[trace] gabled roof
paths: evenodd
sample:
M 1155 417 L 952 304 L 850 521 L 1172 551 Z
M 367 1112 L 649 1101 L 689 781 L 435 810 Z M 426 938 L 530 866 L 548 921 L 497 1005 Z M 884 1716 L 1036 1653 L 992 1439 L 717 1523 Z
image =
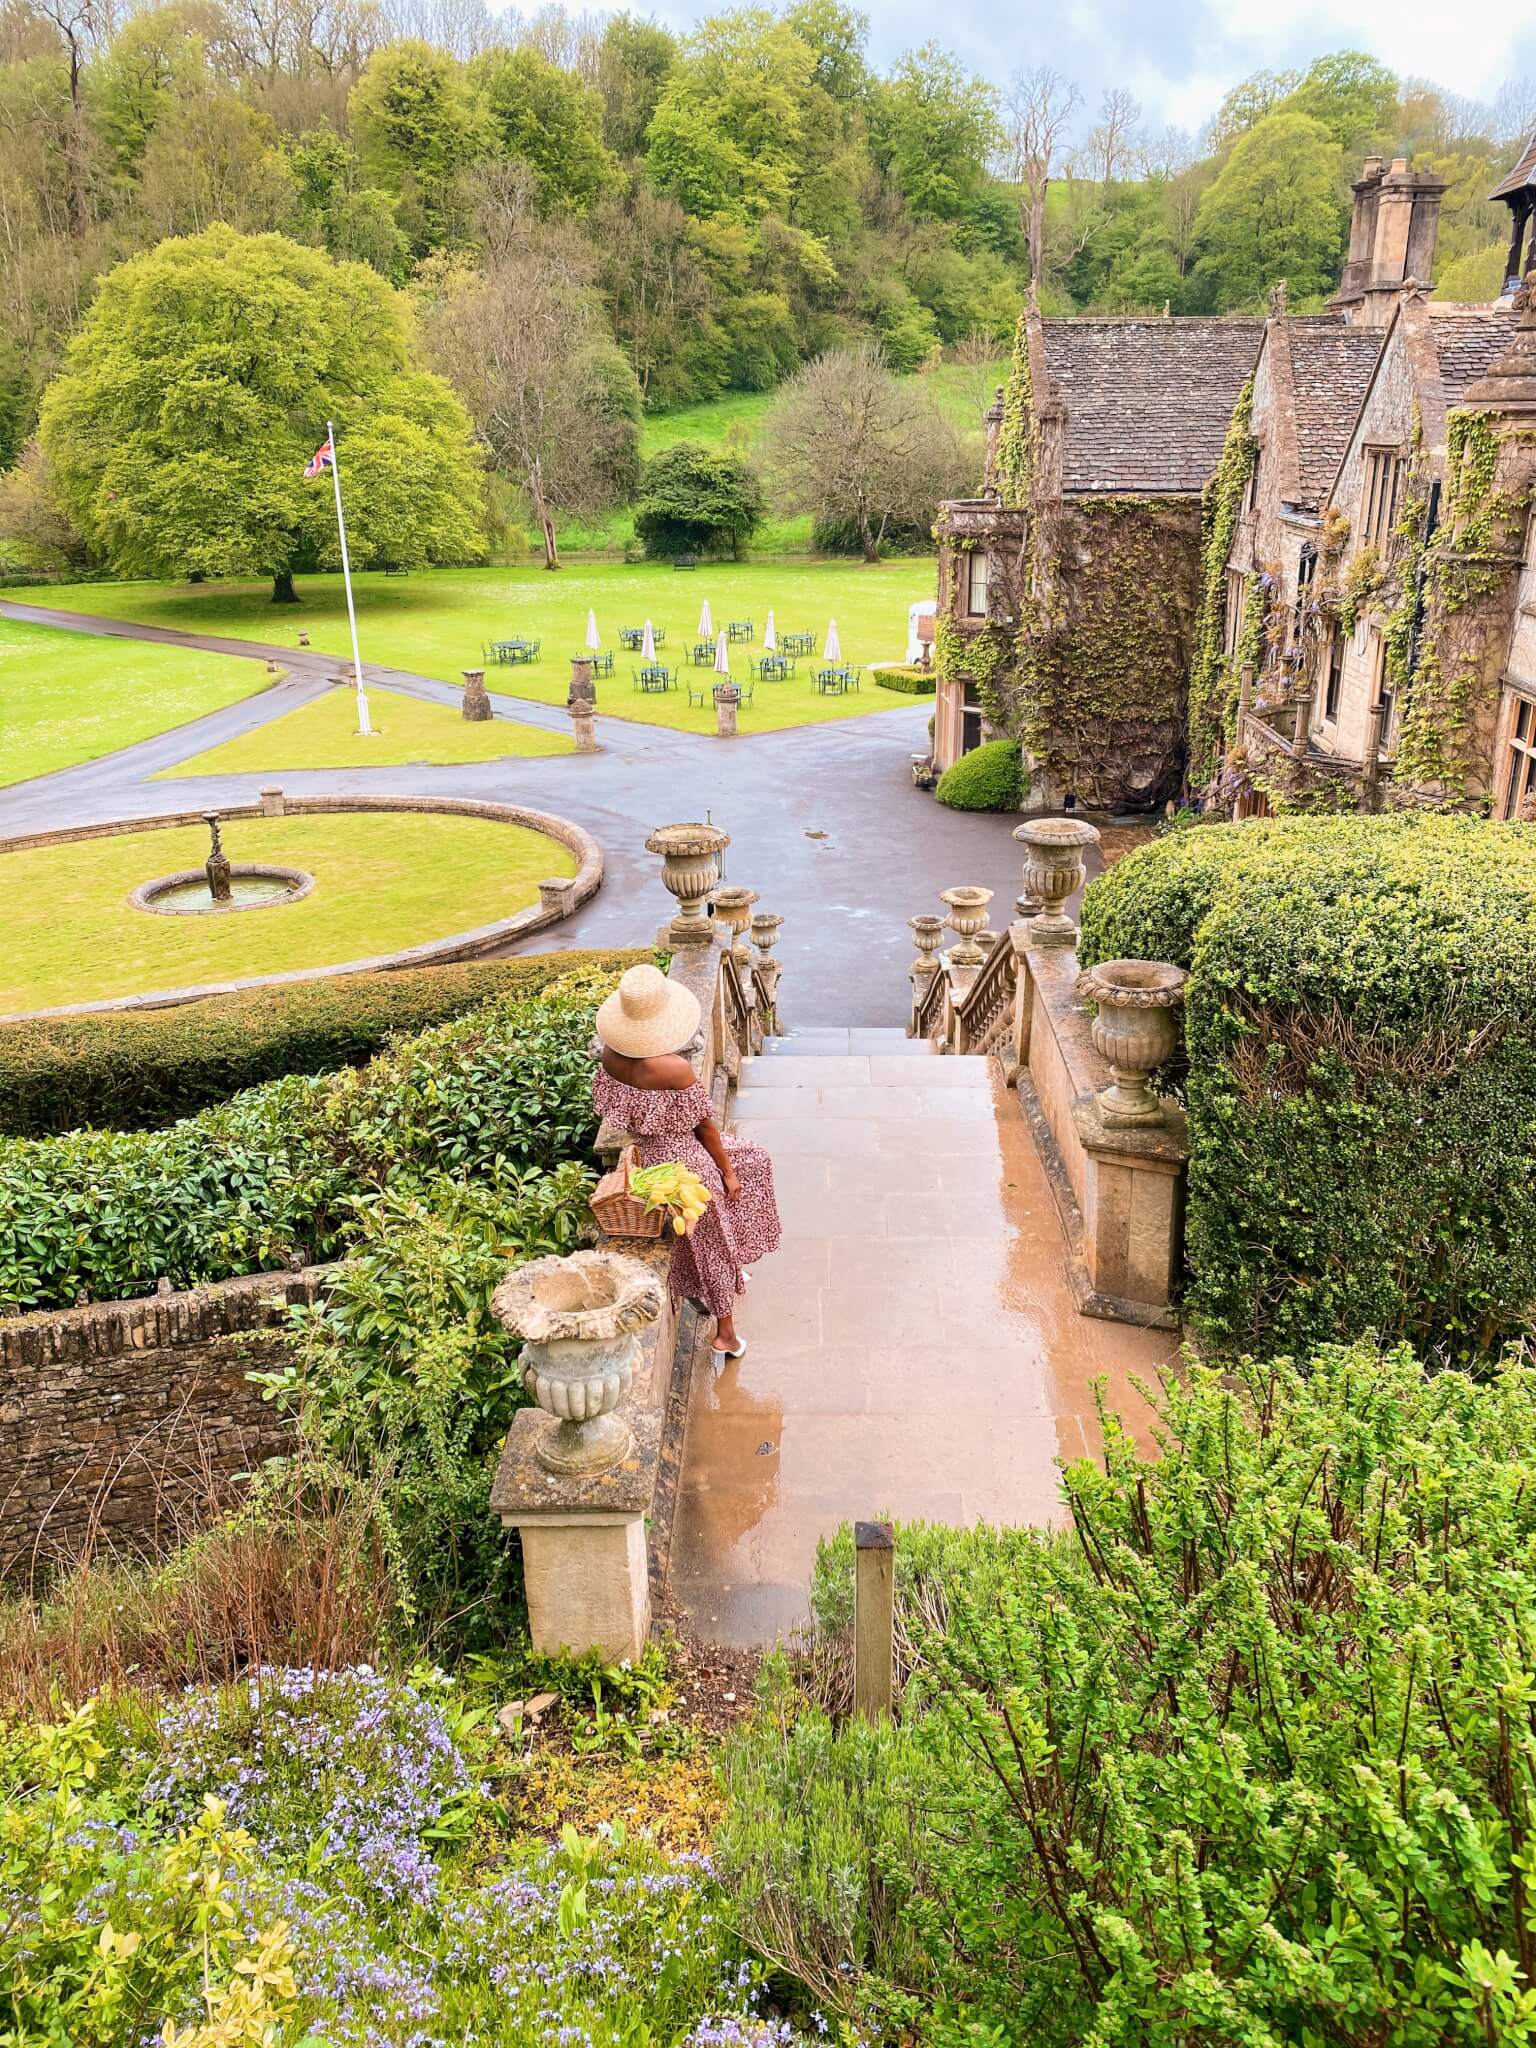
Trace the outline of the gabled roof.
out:
M 1350 326 L 1333 317 L 1297 316 L 1275 324 L 1289 350 L 1296 436 L 1294 502 L 1315 508 L 1324 500 L 1346 448 L 1384 341 L 1383 330 Z
M 1065 495 L 1198 493 L 1217 466 L 1235 401 L 1256 360 L 1264 325 L 1259 319 L 1068 318 L 1043 321 L 1043 346 L 1051 383 L 1065 410 L 1061 487 Z
M 1426 304 L 1439 365 L 1445 405 L 1448 410 L 1460 403 L 1468 384 L 1487 373 L 1493 362 L 1509 348 L 1515 337 L 1516 317 L 1508 307 L 1437 303 L 1432 300 Z
M 1490 200 L 1514 198 L 1527 188 L 1536 185 L 1536 134 L 1532 135 L 1514 169 L 1488 194 Z

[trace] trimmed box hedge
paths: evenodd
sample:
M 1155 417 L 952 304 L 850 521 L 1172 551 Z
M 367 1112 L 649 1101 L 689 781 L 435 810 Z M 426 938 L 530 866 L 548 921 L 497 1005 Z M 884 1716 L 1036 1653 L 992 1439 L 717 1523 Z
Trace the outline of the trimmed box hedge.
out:
M 1171 961 L 1190 970 L 1184 1023 L 1190 1127 L 1186 1307 L 1202 1336 L 1220 1349 L 1275 1353 L 1374 1331 L 1445 1359 L 1485 1359 L 1531 1327 L 1536 1274 L 1536 830 L 1463 817 L 1399 814 L 1384 817 L 1288 818 L 1179 830 L 1127 856 L 1086 892 L 1080 945 L 1084 965 L 1119 956 Z
M 596 1006 L 618 979 L 615 970 L 587 969 L 564 976 L 528 999 L 504 994 L 451 1021 L 395 1041 L 361 1068 L 273 1079 L 162 1130 L 80 1130 L 42 1139 L 0 1138 L 0 1313 L 146 1295 L 164 1278 L 177 1290 L 251 1272 L 324 1261 L 344 1252 L 358 1226 L 360 1196 L 428 1191 L 448 1177 L 516 1196 L 529 1179 L 565 1165 L 590 1166 L 597 1122 L 592 1103 L 591 1037 Z
M 935 671 L 912 665 L 875 666 L 871 671 L 873 681 L 879 688 L 911 696 L 934 696 L 936 687 Z
M 174 1008 L 38 1020 L 0 1026 L 0 1136 L 44 1137 L 83 1127 L 124 1130 L 160 1127 L 198 1112 L 247 1088 L 288 1075 L 315 1075 L 362 1063 L 378 1053 L 392 1036 L 429 1029 L 494 997 L 527 998 L 563 974 L 587 968 L 618 971 L 654 956 L 644 951 L 574 950 L 520 956 L 503 960 L 334 977 L 240 992 Z
M 1029 777 L 1023 766 L 1020 745 L 1016 740 L 1002 738 L 986 742 L 960 756 L 941 776 L 936 789 L 937 800 L 949 807 L 969 811 L 1003 812 L 1016 810 L 1029 790 Z

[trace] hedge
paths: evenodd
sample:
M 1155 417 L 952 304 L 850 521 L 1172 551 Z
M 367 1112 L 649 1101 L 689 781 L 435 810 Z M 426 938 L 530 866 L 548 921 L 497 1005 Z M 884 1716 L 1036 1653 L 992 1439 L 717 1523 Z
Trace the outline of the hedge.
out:
M 874 683 L 879 687 L 894 692 L 912 696 L 931 696 L 935 694 L 936 683 L 935 672 L 931 669 L 925 670 L 915 665 L 892 665 L 874 668 L 871 672 Z
M 0 1313 L 148 1294 L 162 1277 L 180 1289 L 266 1268 L 331 1259 L 345 1248 L 356 1225 L 358 1198 L 387 1188 L 395 1196 L 455 1175 L 494 1188 L 502 1178 L 589 1159 L 597 1122 L 592 1111 L 590 1042 L 595 1006 L 617 975 L 589 969 L 557 981 L 532 999 L 496 998 L 478 1010 L 393 1045 L 360 1070 L 276 1079 L 159 1131 L 80 1131 L 43 1139 L 0 1139 Z
M 287 1075 L 324 1073 L 368 1060 L 396 1034 L 420 1031 L 464 1013 L 493 997 L 526 998 L 565 973 L 592 968 L 617 971 L 652 956 L 645 952 L 571 951 L 526 955 L 499 961 L 346 976 L 256 989 L 169 1009 L 38 1020 L 0 1026 L 0 1135 L 41 1138 L 84 1126 L 121 1130 L 157 1127 L 190 1116 L 246 1088 Z
M 950 807 L 970 811 L 1008 811 L 1017 809 L 1029 786 L 1017 740 L 999 739 L 984 743 L 961 756 L 940 778 L 936 792 L 938 800 Z
M 1080 952 L 1085 964 L 1117 956 L 1167 960 L 1190 969 L 1184 1027 L 1191 1143 L 1186 1236 L 1186 1307 L 1203 1338 L 1220 1348 L 1275 1352 L 1378 1331 L 1443 1357 L 1469 1361 L 1492 1354 L 1531 1326 L 1536 1268 L 1536 830 L 1460 817 L 1403 814 L 1384 817 L 1290 818 L 1179 830 L 1126 857 L 1085 895 Z

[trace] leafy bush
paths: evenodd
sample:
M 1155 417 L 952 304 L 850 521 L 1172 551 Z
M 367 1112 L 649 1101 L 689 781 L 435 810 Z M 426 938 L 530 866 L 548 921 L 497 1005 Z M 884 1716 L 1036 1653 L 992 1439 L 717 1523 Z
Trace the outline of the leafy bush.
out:
M 642 952 L 573 951 L 522 956 L 506 960 L 348 976 L 242 992 L 170 1009 L 58 1018 L 0 1026 L 0 1134 L 30 1137 L 50 1136 L 84 1126 L 131 1129 L 161 1126 L 220 1102 L 239 1090 L 286 1075 L 324 1073 L 369 1059 L 397 1034 L 419 1031 L 464 1013 L 492 997 L 528 997 L 566 973 L 589 968 L 617 971 L 652 956 Z
M 1528 1325 L 1536 1281 L 1536 1027 L 1536 831 L 1464 818 L 1397 815 L 1256 821 L 1173 832 L 1128 856 L 1086 892 L 1082 925 L 1083 961 L 1129 956 L 1170 961 L 1191 970 L 1185 1014 L 1191 1144 L 1187 1225 L 1187 1310 L 1214 1344 L 1277 1349 L 1376 1330 L 1464 1360 L 1492 1354 Z
M 648 463 L 634 517 L 635 532 L 651 559 L 669 559 L 683 554 L 743 556 L 747 542 L 763 518 L 764 504 L 761 482 L 751 464 L 742 458 L 684 441 L 665 449 Z
M 359 1071 L 270 1082 L 159 1132 L 81 1132 L 48 1139 L 0 1141 L 0 1306 L 41 1307 L 144 1294 L 163 1275 L 180 1288 L 272 1266 L 334 1257 L 355 1227 L 354 1197 L 387 1187 L 397 1194 L 437 1182 L 445 1172 L 488 1179 L 586 1157 L 597 1128 L 590 1101 L 590 1036 L 595 1005 L 614 979 L 594 970 L 553 984 L 533 1001 L 502 1000 L 401 1043 Z
M 817 518 L 812 524 L 811 547 L 815 553 L 863 558 L 865 550 L 864 538 L 857 518 Z M 931 555 L 933 546 L 932 519 L 908 519 L 892 516 L 887 519 L 880 537 L 882 555 Z
M 728 1821 L 721 1857 L 742 1895 L 746 1930 L 767 1954 L 833 1954 L 824 1930 L 869 1926 L 893 1877 L 902 1903 L 891 1939 L 859 1942 L 842 2009 L 878 2013 L 921 1998 L 927 2042 L 1029 2042 L 1032 2048 L 1278 2048 L 1278 2043 L 1527 2044 L 1536 2039 L 1525 1849 L 1536 1815 L 1530 1724 L 1536 1657 L 1536 1370 L 1510 1362 L 1481 1381 L 1361 1344 L 1325 1347 L 1305 1362 L 1192 1371 L 1164 1389 L 1158 1456 L 1143 1458 L 1112 1424 L 1103 1466 L 1083 1460 L 1065 1474 L 1073 1537 L 1022 1544 L 1000 1577 L 992 1544 L 981 1540 L 978 1578 L 948 1570 L 946 1611 L 876 1759 L 828 1734 L 818 1710 L 793 1742 L 772 1714 L 738 1738 L 729 1777 L 752 1795 Z M 842 1808 L 841 1835 L 797 1861 L 797 1844 L 827 1807 Z M 780 1828 L 776 1890 L 755 1888 Z M 879 1799 L 837 1798 L 839 1784 L 882 1786 Z
M 873 680 L 877 686 L 891 691 L 913 696 L 933 696 L 936 685 L 934 670 L 925 670 L 915 665 L 891 665 L 874 668 L 871 672 Z
M 1019 743 L 1013 740 L 999 739 L 984 743 L 959 757 L 941 777 L 935 790 L 938 800 L 950 807 L 970 811 L 1009 811 L 1017 809 L 1028 791 L 1029 780 L 1023 768 Z

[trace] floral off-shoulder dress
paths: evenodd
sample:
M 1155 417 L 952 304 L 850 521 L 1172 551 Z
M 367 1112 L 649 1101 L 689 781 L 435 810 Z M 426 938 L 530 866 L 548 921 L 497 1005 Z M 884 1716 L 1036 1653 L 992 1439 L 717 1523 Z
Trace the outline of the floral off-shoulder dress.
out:
M 780 1246 L 780 1230 L 770 1156 L 757 1144 L 727 1136 L 724 1142 L 741 1188 L 736 1202 L 727 1202 L 718 1168 L 694 1132 L 715 1111 L 710 1095 L 700 1082 L 682 1090 L 642 1089 L 620 1081 L 599 1066 L 593 1085 L 597 1113 L 633 1136 L 639 1166 L 679 1162 L 703 1180 L 713 1198 L 690 1235 L 673 1239 L 668 1288 L 674 1301 L 693 1298 L 718 1317 L 728 1315 L 742 1288 L 743 1269 Z

